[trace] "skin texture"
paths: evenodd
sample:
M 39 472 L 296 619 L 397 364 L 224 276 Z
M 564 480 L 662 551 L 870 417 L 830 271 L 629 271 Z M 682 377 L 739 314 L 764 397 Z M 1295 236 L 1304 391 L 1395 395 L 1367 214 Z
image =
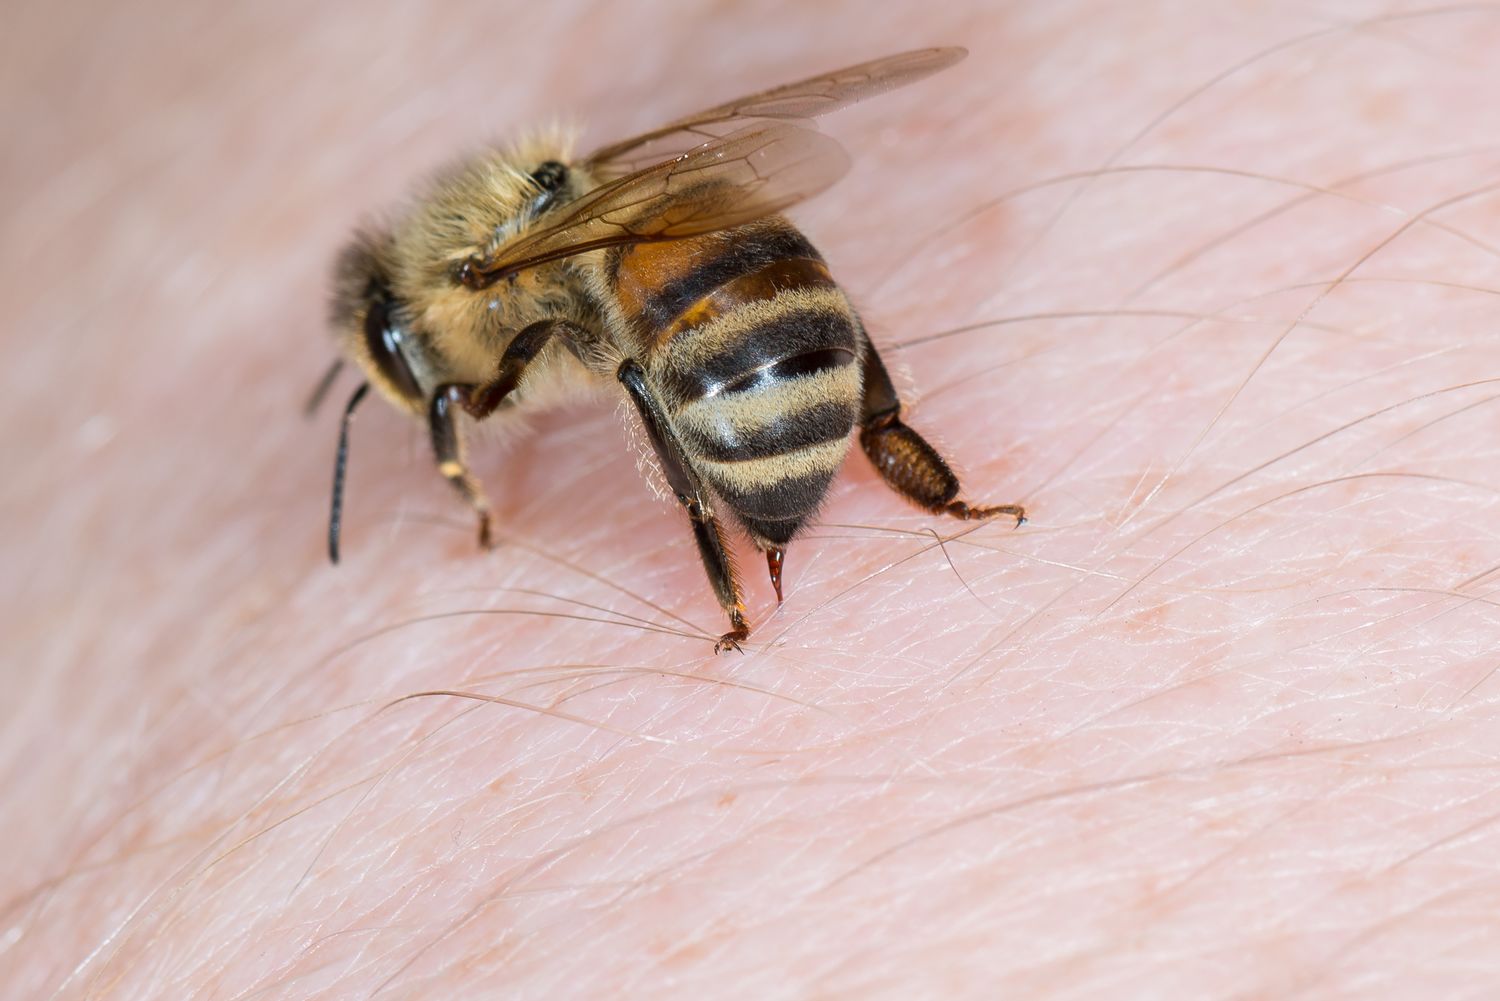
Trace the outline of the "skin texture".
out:
M 1489 6 L 1078 3 L 1017 6 L 720 5 L 688 14 L 659 5 L 470 5 L 406 9 L 83 5 L 15 12 L 0 67 L 8 131 L 0 299 L 7 305 L 0 767 L 0 981 L 15 998 L 959 997 L 1483 997 L 1500 981 L 1497 470 L 1500 175 L 1500 12 Z M 744 656 L 711 656 L 720 621 L 680 512 L 651 498 L 620 410 L 608 399 L 536 418 L 531 436 L 474 448 L 504 544 L 475 554 L 470 520 L 431 468 L 420 428 L 372 404 L 355 427 L 343 566 L 330 569 L 321 551 L 336 405 L 306 423 L 297 408 L 333 352 L 322 321 L 331 257 L 352 225 L 460 148 L 558 114 L 589 115 L 586 147 L 751 89 L 915 45 L 958 42 L 974 51 L 957 69 L 829 121 L 858 164 L 841 186 L 795 214 L 844 282 L 915 405 L 909 418 L 955 459 L 973 501 L 1027 503 L 1029 525 L 940 522 L 900 505 L 855 451 L 812 534 L 788 550 L 784 607 L 744 550 L 753 636 Z

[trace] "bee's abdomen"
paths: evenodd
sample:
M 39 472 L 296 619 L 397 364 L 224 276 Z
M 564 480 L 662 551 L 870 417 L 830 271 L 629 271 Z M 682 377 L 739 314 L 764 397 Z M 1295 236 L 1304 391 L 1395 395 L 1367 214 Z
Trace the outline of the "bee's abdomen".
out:
M 818 252 L 800 232 L 782 220 L 774 219 L 690 239 L 636 245 L 614 252 L 608 266 L 617 298 L 626 318 L 647 346 L 657 348 L 686 328 L 700 327 L 744 301 L 767 299 L 784 289 L 833 284 Z
M 646 366 L 699 473 L 761 542 L 784 545 L 818 506 L 847 451 L 850 432 L 859 413 L 861 338 L 852 309 L 817 257 L 774 258 L 727 278 L 718 270 L 715 286 L 693 288 L 685 306 L 679 298 L 674 317 L 658 313 L 668 329 L 657 336 Z M 683 274 L 676 280 L 680 288 L 695 284 Z M 800 235 L 786 227 L 777 236 L 790 232 L 813 254 Z

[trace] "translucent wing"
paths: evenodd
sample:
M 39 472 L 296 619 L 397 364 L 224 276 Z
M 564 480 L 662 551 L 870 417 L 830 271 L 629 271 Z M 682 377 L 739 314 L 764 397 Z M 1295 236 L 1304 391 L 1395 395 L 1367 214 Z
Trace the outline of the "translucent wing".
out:
M 908 51 L 743 97 L 676 121 L 655 130 L 599 149 L 588 160 L 599 176 L 614 176 L 666 159 L 738 129 L 755 120 L 800 120 L 805 126 L 812 119 L 874 95 L 910 84 L 962 60 L 968 52 L 959 46 Z
M 842 148 L 833 140 L 817 132 L 786 123 L 769 122 L 751 126 L 703 144 L 676 159 L 647 168 L 601 186 L 560 209 L 557 221 L 467 260 L 459 270 L 459 279 L 470 288 L 483 288 L 517 272 L 545 262 L 604 247 L 676 239 L 734 227 L 780 211 L 827 188 L 846 172 L 850 163 Z

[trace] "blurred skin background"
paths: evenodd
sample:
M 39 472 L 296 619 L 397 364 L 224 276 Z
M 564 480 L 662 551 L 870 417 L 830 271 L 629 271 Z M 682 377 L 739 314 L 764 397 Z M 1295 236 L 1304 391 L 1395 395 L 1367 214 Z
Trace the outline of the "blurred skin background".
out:
M 1496 349 L 1500 13 L 1487 6 L 1079 3 L 931 5 L 606 5 L 19 7 L 0 45 L 4 121 L 0 296 L 6 307 L 0 730 L 0 982 L 17 998 L 1489 996 L 1498 977 L 1495 781 Z M 344 565 L 328 568 L 322 551 L 337 402 L 309 423 L 298 408 L 335 352 L 324 323 L 329 263 L 355 224 L 400 204 L 418 178 L 465 150 L 562 117 L 584 126 L 580 151 L 741 93 L 917 45 L 957 43 L 973 53 L 960 67 L 826 122 L 856 158 L 850 178 L 794 214 L 848 289 L 912 403 L 911 420 L 956 460 L 975 499 L 1028 504 L 1028 526 L 943 524 L 901 505 L 853 454 L 813 532 L 789 550 L 784 607 L 745 554 L 753 637 L 743 658 L 710 655 L 720 621 L 680 512 L 652 499 L 624 413 L 608 399 L 537 417 L 530 437 L 476 444 L 473 463 L 494 497 L 502 548 L 475 554 L 469 519 L 432 471 L 422 430 L 372 402 L 352 445 Z

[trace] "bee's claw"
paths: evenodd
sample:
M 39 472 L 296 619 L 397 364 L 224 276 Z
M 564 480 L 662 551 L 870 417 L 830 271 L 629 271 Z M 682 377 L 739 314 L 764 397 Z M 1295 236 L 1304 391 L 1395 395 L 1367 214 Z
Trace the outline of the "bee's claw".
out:
M 729 632 L 724 634 L 716 641 L 714 649 L 716 655 L 727 649 L 732 649 L 743 654 L 741 642 L 749 637 L 749 628 L 738 606 L 731 614 L 731 624 L 734 628 Z

